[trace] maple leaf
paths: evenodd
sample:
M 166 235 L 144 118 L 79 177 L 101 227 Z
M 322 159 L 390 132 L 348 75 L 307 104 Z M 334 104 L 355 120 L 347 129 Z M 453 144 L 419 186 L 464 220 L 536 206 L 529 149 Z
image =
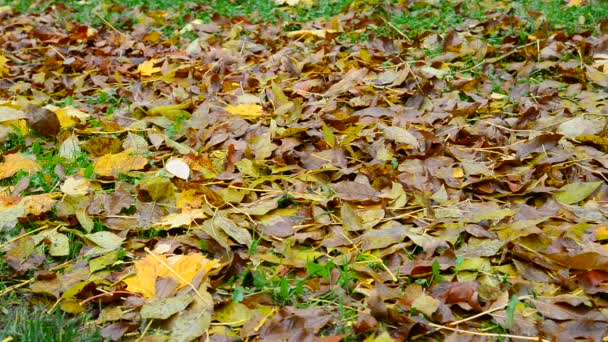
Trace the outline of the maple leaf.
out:
M 155 67 L 156 60 L 149 60 L 142 63 L 138 66 L 137 71 L 143 76 L 149 77 L 150 76 L 161 71 L 161 67 Z
M 179 283 L 177 289 L 187 286 L 200 271 L 207 273 L 218 265 L 218 261 L 205 258 L 200 252 L 187 255 L 180 255 L 170 256 L 149 254 L 143 259 L 135 261 L 135 275 L 124 280 L 128 290 L 132 292 L 140 293 L 146 297 L 151 298 L 155 297 L 156 291 L 156 282 L 159 277 L 170 277 Z

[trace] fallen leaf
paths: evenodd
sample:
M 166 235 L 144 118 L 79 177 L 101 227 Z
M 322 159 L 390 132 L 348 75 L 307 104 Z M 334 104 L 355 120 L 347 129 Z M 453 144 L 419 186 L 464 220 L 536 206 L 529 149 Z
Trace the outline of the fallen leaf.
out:
M 190 168 L 186 162 L 181 159 L 177 158 L 170 158 L 165 164 L 165 169 L 171 174 L 179 178 L 187 180 L 190 175 Z
M 140 312 L 143 319 L 159 319 L 164 320 L 179 312 L 181 312 L 191 303 L 193 299 L 191 295 L 186 294 L 169 298 L 153 298 L 143 305 Z
M 100 176 L 115 177 L 133 170 L 139 170 L 145 167 L 148 162 L 146 158 L 138 154 L 134 154 L 130 151 L 124 151 L 116 154 L 108 154 L 101 157 L 94 163 L 94 172 Z
M 20 153 L 5 155 L 3 163 L 0 164 L 0 179 L 8 178 L 14 176 L 17 172 L 22 171 L 31 174 L 41 170 L 41 167 L 33 158 Z
M 555 194 L 555 198 L 560 202 L 567 204 L 574 204 L 583 200 L 593 193 L 599 186 L 603 184 L 602 180 L 597 182 L 587 182 L 571 183 L 564 186 Z
M 230 105 L 225 108 L 227 112 L 234 115 L 238 115 L 244 117 L 253 117 L 251 118 L 260 117 L 266 115 L 264 111 L 262 106 L 257 104 L 240 104 L 236 105 Z
M 156 73 L 160 73 L 161 69 L 160 67 L 155 67 L 156 61 L 157 60 L 151 59 L 153 60 L 148 60 L 138 65 L 137 70 L 138 74 L 139 72 L 141 76 L 149 77 Z

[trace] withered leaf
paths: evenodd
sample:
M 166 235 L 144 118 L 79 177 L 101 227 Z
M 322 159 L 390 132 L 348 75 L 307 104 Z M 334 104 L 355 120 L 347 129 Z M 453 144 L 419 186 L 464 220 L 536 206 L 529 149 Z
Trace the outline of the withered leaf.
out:
M 61 127 L 59 120 L 56 114 L 52 111 L 43 107 L 31 103 L 26 106 L 25 110 L 27 117 L 28 124 L 31 129 L 44 136 L 56 136 L 59 131 Z

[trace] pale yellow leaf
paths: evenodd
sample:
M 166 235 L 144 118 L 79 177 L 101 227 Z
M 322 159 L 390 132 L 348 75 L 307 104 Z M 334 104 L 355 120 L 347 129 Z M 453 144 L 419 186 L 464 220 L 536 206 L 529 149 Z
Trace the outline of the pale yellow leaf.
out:
M 88 180 L 84 178 L 68 177 L 60 188 L 62 192 L 68 195 L 86 195 L 90 189 L 91 184 Z

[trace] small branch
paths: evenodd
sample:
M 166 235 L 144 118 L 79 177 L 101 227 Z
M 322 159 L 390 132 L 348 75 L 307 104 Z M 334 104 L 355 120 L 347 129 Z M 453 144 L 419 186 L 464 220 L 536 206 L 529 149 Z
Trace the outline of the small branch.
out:
M 460 324 L 477 318 L 493 312 L 501 310 L 507 307 L 509 303 L 493 308 L 477 314 L 460 320 L 448 323 L 447 325 L 452 326 Z M 526 300 L 532 298 L 529 296 L 523 296 L 518 298 L 521 300 Z
M 150 321 L 149 321 L 141 335 L 136 339 L 136 342 L 138 342 L 142 341 L 150 327 L 154 320 L 155 319 L 150 319 Z
M 394 30 L 401 36 L 405 38 L 408 42 L 411 42 L 411 39 L 403 32 L 389 21 L 384 18 L 381 19 L 386 23 L 384 24 L 386 24 Z
M 48 228 L 48 225 L 44 225 L 40 227 L 31 231 L 16 237 L 8 241 L 1 245 L 0 244 L 0 249 L 2 249 L 8 245 L 20 239 L 35 233 L 41 230 Z
M 434 327 L 440 330 L 447 330 L 464 334 L 477 336 L 494 337 L 499 337 L 531 341 L 536 341 L 549 342 L 549 341 L 540 337 L 526 336 L 506 334 L 492 333 L 488 333 L 472 331 L 449 327 L 440 325 L 433 323 L 428 323 L 429 325 Z

